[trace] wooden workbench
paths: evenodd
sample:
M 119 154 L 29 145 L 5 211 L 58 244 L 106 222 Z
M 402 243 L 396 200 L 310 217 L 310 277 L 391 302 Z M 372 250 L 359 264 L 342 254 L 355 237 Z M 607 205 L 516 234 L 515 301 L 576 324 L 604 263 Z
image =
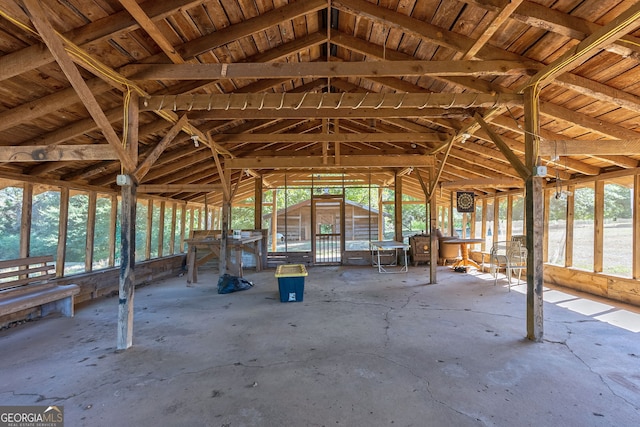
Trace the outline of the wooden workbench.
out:
M 185 242 L 188 246 L 187 255 L 187 269 L 188 267 L 187 280 L 187 284 L 197 283 L 197 268 L 213 258 L 220 258 L 220 245 L 221 239 L 210 236 L 205 237 L 186 239 Z M 262 263 L 262 234 L 257 233 L 250 236 L 237 239 L 229 236 L 227 240 L 227 253 L 230 255 L 232 251 L 235 251 L 235 270 L 231 273 L 239 277 L 243 277 L 243 271 L 242 252 L 253 253 L 256 263 L 256 271 L 260 271 Z M 207 251 L 207 254 L 198 259 L 198 249 L 203 249 Z M 227 267 L 233 264 L 228 262 Z M 224 269 L 220 268 L 221 272 Z

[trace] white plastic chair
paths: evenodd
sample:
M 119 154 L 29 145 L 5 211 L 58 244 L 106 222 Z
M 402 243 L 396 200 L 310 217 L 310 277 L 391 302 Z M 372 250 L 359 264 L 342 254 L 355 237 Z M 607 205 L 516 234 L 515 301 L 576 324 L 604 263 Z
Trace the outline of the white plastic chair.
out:
M 509 285 L 510 292 L 512 274 L 517 271 L 518 273 L 518 283 L 520 282 L 522 270 L 526 269 L 527 253 L 526 248 L 522 247 L 519 241 L 501 241 L 494 244 L 491 250 L 490 257 L 490 271 L 494 276 L 494 285 L 497 285 L 498 271 L 504 268 Z

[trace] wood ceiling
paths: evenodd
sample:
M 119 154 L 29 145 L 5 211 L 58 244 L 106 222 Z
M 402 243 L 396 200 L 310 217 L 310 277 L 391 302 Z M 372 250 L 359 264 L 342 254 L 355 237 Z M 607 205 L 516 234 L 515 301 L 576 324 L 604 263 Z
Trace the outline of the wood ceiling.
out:
M 112 188 L 123 169 L 134 172 L 144 189 L 181 200 L 202 201 L 204 192 L 221 184 L 219 170 L 232 169 L 231 179 L 239 189 L 235 199 L 253 195 L 253 181 L 245 176 L 265 176 L 265 186 L 287 184 L 306 183 L 321 173 L 346 172 L 350 182 L 389 182 L 397 172 L 404 174 L 403 192 L 425 198 L 420 178 L 427 181 L 441 169 L 439 185 L 447 189 L 471 188 L 480 194 L 522 187 L 519 175 L 494 142 L 496 133 L 519 159 L 524 158 L 524 127 L 521 89 L 539 72 L 555 72 L 540 92 L 540 151 L 550 179 L 597 175 L 605 171 L 637 168 L 640 156 L 640 37 L 637 1 L 415 0 L 147 0 L 2 0 L 0 13 L 0 179 L 26 179 L 42 183 L 69 182 L 82 188 Z M 123 128 L 137 128 L 138 138 L 131 134 L 123 146 Z M 477 117 L 485 118 L 488 127 L 478 126 Z M 585 54 L 559 62 L 577 51 Z

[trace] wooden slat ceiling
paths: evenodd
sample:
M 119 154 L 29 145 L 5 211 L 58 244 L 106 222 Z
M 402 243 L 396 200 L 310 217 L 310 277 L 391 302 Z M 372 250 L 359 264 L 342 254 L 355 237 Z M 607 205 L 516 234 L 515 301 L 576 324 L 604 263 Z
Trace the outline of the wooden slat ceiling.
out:
M 239 183 L 236 198 L 252 196 L 252 182 L 246 175 L 265 176 L 265 186 L 308 182 L 314 174 L 343 172 L 354 182 L 389 184 L 397 171 L 405 175 L 404 192 L 424 198 L 418 175 L 428 181 L 430 165 L 445 164 L 440 179 L 446 190 L 456 185 L 484 194 L 518 188 L 518 175 L 486 131 L 477 125 L 469 136 L 461 136 L 477 114 L 488 118 L 489 126 L 521 160 L 524 156 L 522 89 L 539 70 L 556 72 L 542 88 L 540 98 L 542 163 L 549 166 L 549 179 L 596 175 L 606 171 L 636 168 L 640 159 L 640 37 L 637 1 L 623 0 L 460 0 L 162 0 L 4 0 L 0 5 L 0 146 L 0 179 L 27 177 L 40 182 L 65 181 L 87 186 L 115 188 L 115 178 L 122 170 L 122 148 L 114 145 L 113 130 L 121 140 L 126 111 L 139 111 L 139 158 L 132 157 L 133 166 L 148 160 L 140 185 L 214 185 L 221 184 L 213 153 L 217 152 L 223 165 L 242 165 L 232 173 L 233 183 Z M 204 193 L 173 191 L 159 194 L 187 201 L 202 201 Z M 554 61 L 582 48 L 588 55 L 555 66 Z M 68 66 L 70 62 L 79 76 L 74 83 Z M 133 95 L 132 106 L 124 108 L 128 93 Z M 446 145 L 454 141 L 446 160 Z M 56 45 L 65 47 L 56 57 Z

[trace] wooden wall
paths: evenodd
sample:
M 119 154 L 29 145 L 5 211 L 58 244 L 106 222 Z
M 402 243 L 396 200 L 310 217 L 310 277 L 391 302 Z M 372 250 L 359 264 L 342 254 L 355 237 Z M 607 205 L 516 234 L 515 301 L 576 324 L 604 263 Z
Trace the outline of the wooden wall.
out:
M 630 278 L 614 277 L 609 275 L 550 265 L 545 265 L 544 274 L 544 281 L 546 283 L 569 288 L 618 301 L 640 306 L 640 285 L 638 281 Z

